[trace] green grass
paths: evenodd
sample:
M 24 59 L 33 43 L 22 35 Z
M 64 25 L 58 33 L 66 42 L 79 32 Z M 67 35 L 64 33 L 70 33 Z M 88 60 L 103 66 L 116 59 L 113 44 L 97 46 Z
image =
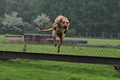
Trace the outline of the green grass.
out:
M 99 47 L 95 47 L 79 46 L 67 45 L 63 45 L 61 46 L 61 50 L 60 54 L 63 54 L 76 55 L 92 56 L 98 56 L 113 57 L 120 57 L 120 48 L 116 48 L 102 47 L 104 48 Z M 58 54 L 57 51 L 57 47 L 52 46 L 54 45 L 42 44 L 26 44 L 27 46 L 27 52 L 43 53 L 51 53 Z M 0 50 L 7 51 L 17 51 L 21 52 L 24 46 L 24 44 L 22 43 L 0 43 Z
M 112 66 L 102 65 L 85 64 L 71 63 L 62 62 L 48 61 L 27 60 L 21 59 L 15 59 L 17 60 L 4 61 L 0 61 L 0 79 L 3 80 L 119 80 L 120 75 L 114 70 Z
M 108 45 L 120 45 L 120 40 L 118 39 L 102 39 L 90 38 L 67 38 L 65 39 L 69 39 L 82 40 L 87 40 L 88 42 L 88 44 L 95 44 Z
M 24 59 L 11 59 L 13 60 L 4 61 L 0 61 L 0 79 L 3 80 L 119 80 L 120 78 L 120 74 L 116 71 L 114 70 L 113 66 L 107 65 L 101 65 L 76 63 L 63 62 L 49 61 L 34 60 Z M 120 49 L 118 48 L 110 48 L 106 47 L 102 48 L 100 47 L 94 47 L 78 46 L 66 45 L 62 45 L 61 47 L 61 51 L 59 54 L 63 54 L 78 55 L 98 56 L 116 57 L 120 57 Z M 21 43 L 6 43 L 1 40 L 0 43 L 0 50 L 7 51 L 17 51 L 21 52 L 25 43 L 27 46 L 27 52 L 46 53 L 52 53 L 57 54 L 57 47 L 56 49 L 53 45 L 43 44 L 28 44 L 23 42 Z M 74 38 L 70 38 L 73 39 L 88 40 L 89 45 L 90 44 L 94 43 L 95 44 L 102 44 L 107 45 L 105 44 L 114 45 L 119 45 L 118 40 L 104 39 L 100 39 Z M 4 39 L 4 36 L 0 36 L 0 39 Z
M 5 37 L 5 35 L 0 35 L 0 39 L 4 39 Z

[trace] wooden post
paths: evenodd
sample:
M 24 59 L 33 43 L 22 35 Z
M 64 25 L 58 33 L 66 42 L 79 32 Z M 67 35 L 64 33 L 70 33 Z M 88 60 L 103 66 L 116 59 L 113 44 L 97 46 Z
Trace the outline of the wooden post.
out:
M 94 35 L 94 39 L 96 37 L 95 33 Z
M 102 32 L 102 38 L 104 38 L 104 32 Z
M 113 37 L 111 33 L 111 39 Z
M 81 34 L 79 32 L 79 37 L 81 37 Z
M 120 38 L 120 33 L 118 33 L 118 38 Z
M 28 45 L 24 45 L 24 49 L 23 47 L 22 52 L 26 52 L 27 51 L 26 46 Z
M 88 37 L 88 32 L 86 32 L 86 37 Z

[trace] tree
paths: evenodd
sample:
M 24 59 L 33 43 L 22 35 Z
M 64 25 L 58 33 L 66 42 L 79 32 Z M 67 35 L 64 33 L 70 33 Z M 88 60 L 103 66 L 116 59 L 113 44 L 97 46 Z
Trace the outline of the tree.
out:
M 6 13 L 10 13 L 12 11 L 16 11 L 19 3 L 18 4 L 17 0 L 6 0 L 6 4 L 5 11 Z
M 70 29 L 74 28 L 75 29 L 77 34 L 79 34 L 79 32 L 95 32 L 97 33 L 102 32 L 106 32 L 108 33 L 112 31 L 112 32 L 116 32 L 116 33 L 120 31 L 119 29 L 120 21 L 120 5 L 120 1 L 118 0 L 87 0 L 59 0 L 61 1 L 55 0 L 47 0 L 49 1 L 41 0 L 37 0 L 36 13 L 36 15 L 43 13 L 44 13 L 50 16 L 51 21 L 52 21 L 59 15 L 64 15 L 64 16 L 72 18 L 71 23 Z
M 76 35 L 76 30 L 75 29 L 71 29 L 67 32 L 67 36 L 71 37 L 75 37 Z
M 49 16 L 45 16 L 47 15 L 42 13 L 40 17 L 38 14 L 38 17 L 34 20 L 33 21 L 37 26 L 36 30 L 37 29 L 39 32 L 39 28 L 38 28 L 39 26 L 41 30 L 43 28 L 43 24 L 49 22 L 50 20 Z
M 17 12 L 12 12 L 12 14 L 10 15 L 5 13 L 4 17 L 5 17 L 2 23 L 3 23 L 3 25 L 2 29 L 7 31 L 8 33 L 8 31 L 11 32 L 15 31 L 18 32 L 18 31 L 21 32 L 22 32 L 23 20 L 22 18 L 18 17 L 17 16 Z
M 33 18 L 35 18 L 35 16 L 34 11 L 36 7 L 36 0 L 6 0 L 6 3 L 3 5 L 7 5 L 5 7 L 5 13 L 11 13 L 9 12 L 14 11 L 18 12 L 18 16 L 22 17 L 24 20 L 25 21 L 31 23 L 31 20 L 32 22 Z
M 32 24 L 31 26 L 30 27 L 26 27 L 25 30 L 33 30 L 35 27 L 35 25 L 33 25 L 32 22 L 37 16 L 43 13 L 47 15 L 50 19 L 52 21 L 47 22 L 50 24 L 44 23 L 43 22 L 44 25 L 39 26 L 41 28 L 45 28 L 49 27 L 46 25 L 51 25 L 52 22 L 53 24 L 54 19 L 59 15 L 63 15 L 69 18 L 72 18 L 71 22 L 70 29 L 74 29 L 76 30 L 76 34 L 78 34 L 81 32 L 88 32 L 99 33 L 103 32 L 110 33 L 110 32 L 114 33 L 118 33 L 120 30 L 120 10 L 120 0 L 84 0 L 46 0 L 48 1 L 44 0 L 1 0 L 0 3 L 0 17 L 3 17 L 4 13 L 11 13 L 9 12 L 14 11 L 18 12 L 18 16 L 24 19 L 24 22 L 28 22 L 28 24 Z M 38 26 L 37 24 L 36 24 L 37 28 Z M 27 29 L 28 28 L 30 29 Z
M 31 31 L 33 30 L 30 29 L 31 27 L 30 23 L 26 22 L 24 22 L 24 32 Z
M 1 0 L 0 3 L 0 16 L 3 17 L 5 9 L 6 3 L 5 5 L 6 0 Z
M 0 33 L 2 33 L 2 24 L 3 18 L 0 17 Z
M 32 20 L 33 22 L 33 18 L 34 20 L 36 16 L 34 12 L 36 8 L 36 0 L 18 0 L 18 4 L 19 2 L 17 9 L 16 9 L 19 14 L 18 16 L 22 17 L 23 18 L 25 22 L 27 22 L 31 23 Z

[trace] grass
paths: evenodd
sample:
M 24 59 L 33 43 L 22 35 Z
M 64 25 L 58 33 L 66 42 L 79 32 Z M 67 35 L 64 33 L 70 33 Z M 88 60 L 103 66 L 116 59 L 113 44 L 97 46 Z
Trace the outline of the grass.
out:
M 119 80 L 120 75 L 115 71 L 114 70 L 112 66 L 100 65 L 86 64 L 70 63 L 63 62 L 47 61 L 43 61 L 29 60 L 19 59 L 15 59 L 17 60 L 4 61 L 0 61 L 0 79 L 3 80 Z
M 76 55 L 92 56 L 98 56 L 113 57 L 120 57 L 120 49 L 119 47 L 117 48 L 113 48 L 105 47 L 103 48 L 99 47 L 95 47 L 79 46 L 67 45 L 63 45 L 61 46 L 61 50 L 60 54 Z M 52 46 L 54 45 L 42 44 L 26 44 L 27 46 L 27 52 L 43 53 L 51 53 L 58 54 L 57 51 L 57 47 Z M 17 51 L 21 52 L 24 46 L 24 44 L 22 43 L 0 43 L 0 49 L 4 51 Z
M 4 61 L 0 61 L 0 79 L 3 80 L 118 80 L 120 79 L 120 75 L 118 72 L 114 70 L 113 66 L 107 65 L 99 65 L 91 64 L 73 63 L 66 62 L 48 61 L 35 60 L 21 59 L 11 59 L 13 60 Z M 104 47 L 106 48 L 96 47 L 77 46 L 66 45 L 62 45 L 60 54 L 80 55 L 97 56 L 117 57 L 120 57 L 120 49 L 118 48 L 112 48 Z M 7 43 L 0 41 L 0 50 L 15 51 L 22 51 L 24 44 L 28 45 L 27 46 L 27 52 L 33 52 L 40 53 L 38 52 L 47 53 L 53 53 L 58 54 L 56 50 L 58 49 L 52 46 L 54 45 L 40 44 L 35 44 L 17 43 Z M 104 39 L 100 39 L 74 38 L 70 38 L 73 39 L 88 40 L 88 43 L 91 44 L 94 42 L 94 44 L 101 44 L 120 45 L 118 44 L 118 40 L 105 39 L 105 41 L 104 43 Z M 4 39 L 4 37 L 0 35 L 0 39 Z M 102 40 L 102 44 L 101 42 Z
M 15 35 L 9 34 L 5 34 L 5 36 L 23 36 L 21 35 Z
M 95 44 L 108 45 L 120 45 L 120 40 L 118 39 L 102 39 L 90 38 L 67 38 L 65 39 L 69 39 L 82 40 L 87 40 L 88 42 L 88 44 Z

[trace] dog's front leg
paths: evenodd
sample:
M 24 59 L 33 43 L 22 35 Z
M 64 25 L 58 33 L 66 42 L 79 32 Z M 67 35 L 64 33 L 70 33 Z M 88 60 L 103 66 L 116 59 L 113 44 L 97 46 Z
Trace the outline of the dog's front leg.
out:
M 65 29 L 64 34 L 66 34 L 68 30 L 69 29 Z
M 68 30 L 69 27 L 64 28 L 65 30 L 64 29 L 64 34 L 66 34 Z
M 58 47 L 58 54 L 60 51 L 60 46 L 62 43 L 65 35 L 66 34 L 62 33 L 58 35 L 60 39 L 60 41 Z

